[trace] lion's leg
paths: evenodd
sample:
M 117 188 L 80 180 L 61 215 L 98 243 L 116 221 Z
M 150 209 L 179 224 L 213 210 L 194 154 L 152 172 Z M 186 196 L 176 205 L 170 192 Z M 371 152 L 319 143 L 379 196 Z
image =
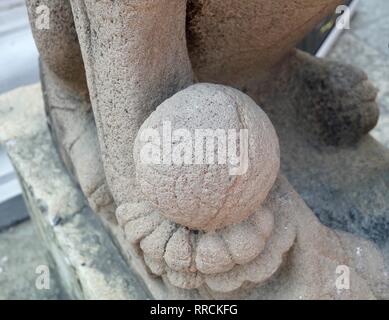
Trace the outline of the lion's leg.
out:
M 111 198 L 107 189 L 101 161 L 94 119 L 89 100 L 89 96 L 81 53 L 74 25 L 70 3 L 65 0 L 28 0 L 27 3 L 34 37 L 40 53 L 41 61 L 41 74 L 46 110 L 53 135 L 65 164 L 77 179 L 91 206 L 97 211 L 111 203 Z M 38 7 L 43 5 L 48 8 L 49 18 L 48 28 L 40 28 L 36 21 L 43 12 Z
M 186 1 L 178 0 L 131 0 L 127 1 L 93 0 L 71 0 L 73 13 L 86 69 L 88 85 L 91 91 L 92 104 L 96 121 L 107 181 L 117 205 L 137 201 L 140 196 L 135 180 L 133 153 L 134 140 L 141 125 L 153 110 L 164 100 L 192 82 L 192 74 L 186 46 L 185 31 Z

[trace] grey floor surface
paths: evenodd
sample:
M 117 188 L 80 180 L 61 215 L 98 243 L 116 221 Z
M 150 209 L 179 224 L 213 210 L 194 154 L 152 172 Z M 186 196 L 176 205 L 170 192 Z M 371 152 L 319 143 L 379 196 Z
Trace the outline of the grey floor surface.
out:
M 20 300 L 24 299 L 29 300 L 48 300 L 67 299 L 61 288 L 54 269 L 50 267 L 51 263 L 43 244 L 37 236 L 32 223 L 29 221 L 14 226 L 8 229 L 4 232 L 0 232 L 0 300 Z M 46 277 L 47 281 L 41 276 Z

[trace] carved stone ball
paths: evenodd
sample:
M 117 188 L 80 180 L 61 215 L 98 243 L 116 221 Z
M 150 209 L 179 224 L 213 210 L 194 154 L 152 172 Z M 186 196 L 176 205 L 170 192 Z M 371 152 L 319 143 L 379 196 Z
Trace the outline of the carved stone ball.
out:
M 238 90 L 225 86 L 209 84 L 195 84 L 179 92 L 165 101 L 152 113 L 139 130 L 135 144 L 134 151 L 137 179 L 145 198 L 157 207 L 162 215 L 175 222 L 194 230 L 213 231 L 241 222 L 246 219 L 258 209 L 267 196 L 277 177 L 280 165 L 279 144 L 275 129 L 266 115 L 252 99 Z

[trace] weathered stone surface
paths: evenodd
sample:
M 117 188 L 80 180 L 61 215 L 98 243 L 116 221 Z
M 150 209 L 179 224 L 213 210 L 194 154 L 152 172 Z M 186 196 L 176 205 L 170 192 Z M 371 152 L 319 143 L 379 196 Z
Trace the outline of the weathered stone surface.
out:
M 107 233 L 93 214 L 86 212 L 85 200 L 64 169 L 60 162 L 53 146 L 45 123 L 42 102 L 29 105 L 30 115 L 24 112 L 27 101 L 40 101 L 39 86 L 27 88 L 26 92 L 30 94 L 31 98 L 20 105 L 16 104 L 18 97 L 24 94 L 24 88 L 8 94 L 6 98 L 0 99 L 14 105 L 14 110 L 2 113 L 1 120 L 7 121 L 12 143 L 8 140 L 7 130 L 0 130 L 2 141 L 8 141 L 7 147 L 21 179 L 34 222 L 46 240 L 57 264 L 59 273 L 63 278 L 65 286 L 72 297 L 99 299 L 124 299 L 148 297 L 143 288 L 120 256 Z M 283 178 L 279 178 L 268 199 L 272 211 L 293 222 L 296 233 L 295 243 L 287 257 L 274 255 L 278 248 L 290 246 L 289 239 L 277 236 L 273 239 L 286 239 L 279 241 L 270 241 L 265 254 L 259 256 L 259 261 L 248 265 L 247 270 L 237 278 L 233 269 L 231 275 L 226 274 L 229 281 L 208 280 L 210 287 L 218 285 L 218 290 L 225 291 L 222 296 L 210 290 L 207 285 L 195 290 L 180 290 L 168 284 L 172 275 L 162 275 L 166 282 L 150 277 L 146 271 L 136 252 L 132 252 L 130 264 L 141 276 L 154 298 L 191 298 L 208 297 L 241 298 L 247 296 L 253 299 L 270 299 L 274 298 L 301 299 L 321 298 L 326 299 L 371 298 L 384 297 L 387 283 L 383 271 L 382 259 L 376 249 L 370 243 L 342 234 L 336 236 L 334 232 L 321 225 L 309 209 Z M 351 273 L 351 289 L 339 292 L 334 285 L 337 276 L 336 269 L 339 264 L 349 265 Z M 133 250 L 123 238 L 112 220 L 100 215 L 104 223 L 125 252 Z M 255 288 L 248 286 L 236 292 L 226 293 L 235 287 L 242 279 L 257 282 L 270 276 L 275 276 L 270 282 Z M 281 270 L 275 275 L 271 260 L 278 265 L 283 262 Z M 293 229 L 276 229 L 275 233 L 286 234 Z M 17 126 L 23 123 L 27 136 L 20 128 L 16 131 L 12 124 Z
M 155 108 L 167 98 L 192 82 L 192 73 L 186 45 L 185 32 L 186 2 L 181 0 L 139 1 L 131 1 L 131 5 L 123 1 L 71 0 L 76 28 L 85 66 L 88 84 L 97 127 L 107 181 L 117 206 L 138 199 L 140 192 L 135 180 L 135 172 L 132 154 L 134 140 L 142 123 Z
M 75 181 L 80 185 L 81 189 L 88 200 L 88 203 L 95 212 L 106 211 L 113 206 L 113 200 L 111 194 L 106 185 L 106 181 L 102 163 L 94 118 L 89 99 L 81 96 L 63 85 L 63 81 L 56 76 L 53 72 L 44 65 L 41 66 L 42 78 L 42 87 L 49 127 L 58 150 L 68 170 L 72 175 Z
M 44 65 L 62 81 L 65 86 L 72 89 L 76 94 L 87 95 L 88 92 L 82 58 L 74 23 L 70 3 L 69 1 L 59 0 L 28 0 L 26 2 L 32 30 L 35 41 Z M 39 28 L 39 24 L 35 23 L 41 18 L 42 11 L 36 9 L 40 6 L 46 6 L 50 11 L 49 28 Z

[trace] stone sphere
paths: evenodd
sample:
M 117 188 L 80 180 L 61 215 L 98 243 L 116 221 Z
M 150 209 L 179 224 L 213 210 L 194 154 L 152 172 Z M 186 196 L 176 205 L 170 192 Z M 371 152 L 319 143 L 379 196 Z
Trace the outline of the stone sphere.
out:
M 267 196 L 277 177 L 280 165 L 279 144 L 275 130 L 267 116 L 253 100 L 238 90 L 225 86 L 209 84 L 195 84 L 181 91 L 165 101 L 152 113 L 139 130 L 135 143 L 134 152 L 137 180 L 146 199 L 152 202 L 164 217 L 193 230 L 214 231 L 245 220 L 258 209 Z

